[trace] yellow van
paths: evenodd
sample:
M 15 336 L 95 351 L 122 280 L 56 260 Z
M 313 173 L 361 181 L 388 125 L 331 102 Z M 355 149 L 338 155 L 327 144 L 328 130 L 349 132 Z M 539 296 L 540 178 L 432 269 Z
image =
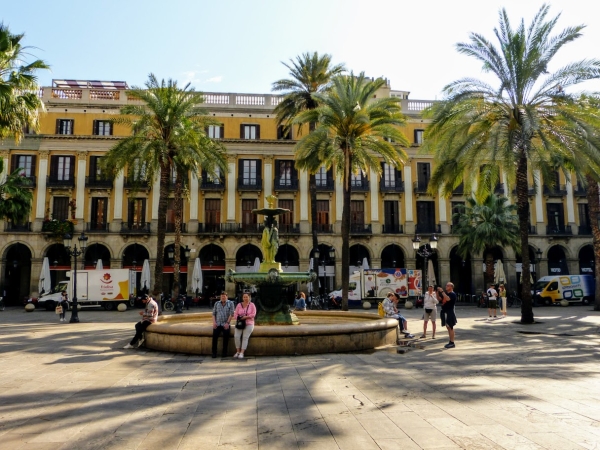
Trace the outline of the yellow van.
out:
M 594 301 L 595 291 L 595 279 L 590 275 L 563 275 L 561 276 L 548 276 L 540 278 L 533 286 L 534 296 L 534 300 L 536 304 L 541 304 L 548 305 L 560 303 L 563 299 L 572 302 L 581 302 L 586 305 Z

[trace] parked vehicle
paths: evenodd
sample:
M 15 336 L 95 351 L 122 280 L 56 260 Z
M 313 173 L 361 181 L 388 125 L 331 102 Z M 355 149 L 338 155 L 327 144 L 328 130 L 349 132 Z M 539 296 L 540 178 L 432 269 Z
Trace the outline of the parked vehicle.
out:
M 77 302 L 83 306 L 101 306 L 107 310 L 111 310 L 115 309 L 119 303 L 128 303 L 130 298 L 134 293 L 136 280 L 134 271 L 127 269 L 108 269 L 104 270 L 85 270 L 77 271 Z M 70 304 L 73 298 L 73 293 L 72 280 L 66 280 L 58 283 L 51 292 L 41 295 L 37 300 L 38 307 L 42 307 L 48 310 L 54 310 L 56 305 L 60 300 L 62 292 L 67 292 Z M 68 272 L 66 276 L 70 277 L 72 272 Z
M 546 276 L 539 279 L 535 284 L 533 288 L 535 302 L 546 305 L 550 305 L 559 303 L 563 300 L 570 302 L 581 302 L 586 305 L 594 301 L 595 291 L 595 279 L 590 275 L 560 275 L 558 276 Z

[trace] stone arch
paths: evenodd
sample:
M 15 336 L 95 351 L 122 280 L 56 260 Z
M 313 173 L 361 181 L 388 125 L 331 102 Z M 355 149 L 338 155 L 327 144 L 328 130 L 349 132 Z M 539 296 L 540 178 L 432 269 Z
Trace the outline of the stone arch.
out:
M 458 255 L 458 245 L 451 247 L 449 255 L 450 263 L 450 280 L 454 283 L 456 292 L 467 296 L 471 296 L 475 294 L 475 287 L 473 283 L 472 268 L 472 260 L 470 252 L 467 255 L 465 259 Z M 441 284 L 441 279 L 437 282 Z
M 350 266 L 358 267 L 362 267 L 363 259 L 366 257 L 370 268 L 372 266 L 372 253 L 370 249 L 366 246 L 360 243 L 358 243 L 350 246 L 349 250 L 350 260 L 349 262 Z
M 568 251 L 563 245 L 558 244 L 551 246 L 548 250 L 547 254 L 548 268 L 548 275 L 564 275 L 569 274 L 569 270 L 567 262 L 568 255 Z
M 300 258 L 299 256 L 299 252 L 296 247 L 289 243 L 285 243 L 287 244 L 280 245 L 276 256 L 274 261 L 281 263 L 285 267 L 287 261 L 287 267 L 299 267 Z
M 84 265 L 85 269 L 95 269 L 98 260 L 102 260 L 103 268 L 107 269 L 111 268 L 111 264 L 114 260 L 111 255 L 110 248 L 106 244 L 95 242 L 87 246 L 84 257 Z
M 401 245 L 395 244 L 390 244 L 384 247 L 381 252 L 381 268 L 406 268 L 406 264 L 405 253 Z
M 251 243 L 247 243 L 240 246 L 236 251 L 236 267 L 248 267 L 248 262 L 252 268 L 257 257 L 261 262 L 263 258 L 261 249 L 256 245 Z
M 592 244 L 582 245 L 578 252 L 579 268 L 579 273 L 584 274 L 595 276 L 595 258 L 593 246 Z
M 6 305 L 22 305 L 24 299 L 29 297 L 30 291 L 32 272 L 32 259 L 33 253 L 28 245 L 19 241 L 12 241 L 5 249 L 3 253 L 4 268 L 2 290 L 6 292 L 5 301 Z

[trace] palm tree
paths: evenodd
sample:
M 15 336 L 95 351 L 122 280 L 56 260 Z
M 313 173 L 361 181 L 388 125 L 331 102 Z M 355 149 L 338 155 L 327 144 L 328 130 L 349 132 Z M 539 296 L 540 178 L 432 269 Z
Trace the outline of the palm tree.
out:
M 326 92 L 329 88 L 333 77 L 344 72 L 346 68 L 341 64 L 332 66 L 330 54 L 320 55 L 316 52 L 312 53 L 305 53 L 296 57 L 296 61 L 290 59 L 290 64 L 282 63 L 289 71 L 290 79 L 281 79 L 273 83 L 272 91 L 283 91 L 284 97 L 275 109 L 277 125 L 283 125 L 286 129 L 291 130 L 293 120 L 303 111 L 312 110 L 318 106 L 318 102 L 313 94 Z M 317 193 L 315 172 L 310 172 L 309 177 L 309 188 L 311 208 L 311 226 L 313 243 L 311 248 L 318 249 L 317 222 Z M 312 132 L 316 126 L 316 122 L 310 122 L 308 131 Z M 302 128 L 298 128 L 299 134 Z
M 162 283 L 164 248 L 166 229 L 167 201 L 169 196 L 169 181 L 176 159 L 180 158 L 182 167 L 207 167 L 211 171 L 217 165 L 222 168 L 226 168 L 225 159 L 222 152 L 213 155 L 214 145 L 207 149 L 204 128 L 210 121 L 203 116 L 207 113 L 200 107 L 203 101 L 202 94 L 191 89 L 189 82 L 182 90 L 173 79 L 159 81 L 151 73 L 144 89 L 135 87 L 128 93 L 128 97 L 142 102 L 138 105 L 126 105 L 121 110 L 121 116 L 113 122 L 128 125 L 132 130 L 132 135 L 125 138 L 112 147 L 103 160 L 107 169 L 117 172 L 132 166 L 132 161 L 138 160 L 143 164 L 146 181 L 153 180 L 158 176 L 160 180 L 160 190 L 158 208 L 157 245 L 153 293 L 156 297 L 162 290 Z M 179 247 L 175 247 L 175 254 L 178 255 Z
M 380 174 L 381 170 L 380 157 L 388 164 L 398 166 L 405 161 L 406 153 L 399 145 L 409 145 L 406 139 L 397 126 L 403 124 L 404 120 L 398 98 L 388 98 L 374 99 L 377 90 L 385 85 L 385 80 L 379 79 L 372 81 L 361 74 L 357 76 L 351 75 L 339 75 L 333 79 L 332 86 L 328 92 L 312 94 L 320 105 L 315 109 L 305 111 L 299 114 L 293 122 L 298 124 L 317 123 L 315 130 L 302 138 L 296 145 L 297 166 L 313 174 L 322 164 L 328 169 L 333 166 L 343 183 L 342 237 L 342 304 L 345 311 L 348 307 L 351 182 L 351 175 L 370 169 Z
M 519 219 L 520 247 L 528 250 L 529 216 L 528 181 L 531 170 L 539 170 L 542 175 L 549 175 L 559 163 L 561 168 L 589 161 L 598 161 L 599 155 L 588 147 L 579 145 L 579 135 L 572 123 L 585 123 L 590 117 L 590 113 L 568 101 L 566 89 L 583 81 L 600 77 L 600 61 L 587 60 L 570 64 L 552 73 L 548 73 L 548 66 L 555 54 L 566 44 L 580 37 L 583 26 L 567 28 L 555 36 L 551 36 L 559 16 L 546 21 L 549 6 L 543 5 L 527 29 L 522 21 L 516 29 L 512 28 L 505 9 L 500 11 L 499 28 L 494 30 L 499 48 L 482 35 L 471 33 L 469 43 L 457 44 L 458 51 L 481 61 L 485 70 L 497 78 L 498 83 L 496 87 L 472 78 L 458 80 L 444 87 L 445 99 L 431 107 L 427 115 L 433 119 L 426 131 L 425 148 L 434 153 L 437 166 L 432 176 L 430 185 L 431 193 L 440 187 L 446 196 L 465 179 L 465 187 L 470 187 L 473 180 L 477 182 L 477 197 L 482 198 L 498 181 L 498 170 L 481 170 L 482 166 L 492 161 L 502 168 L 510 181 L 516 183 L 517 208 Z M 522 323 L 533 323 L 529 251 L 522 251 Z
M 487 250 L 499 245 L 506 247 L 511 247 L 518 252 L 520 248 L 518 217 L 515 213 L 517 209 L 515 205 L 507 205 L 508 198 L 491 194 L 480 203 L 473 197 L 467 199 L 467 206 L 459 206 L 459 211 L 452 216 L 459 222 L 453 227 L 453 231 L 460 235 L 457 254 L 465 260 L 470 253 L 477 254 L 486 253 Z M 486 283 L 493 279 L 493 257 L 484 259 L 487 265 L 486 274 L 488 279 Z
M 0 218 L 8 220 L 15 224 L 19 224 L 27 221 L 31 210 L 33 195 L 32 190 L 27 187 L 30 183 L 28 179 L 20 174 L 21 169 L 17 169 L 12 173 L 8 175 L 4 181 L 0 183 Z M 4 160 L 0 157 L 0 173 L 4 173 Z
M 25 34 L 12 34 L 6 25 L 0 22 L 0 139 L 7 137 L 13 137 L 17 144 L 21 141 L 25 129 L 38 130 L 38 125 L 39 112 L 43 110 L 43 104 L 38 95 L 37 77 L 36 72 L 50 67 L 43 61 L 38 59 L 31 62 L 26 62 L 28 47 L 22 46 L 21 42 Z

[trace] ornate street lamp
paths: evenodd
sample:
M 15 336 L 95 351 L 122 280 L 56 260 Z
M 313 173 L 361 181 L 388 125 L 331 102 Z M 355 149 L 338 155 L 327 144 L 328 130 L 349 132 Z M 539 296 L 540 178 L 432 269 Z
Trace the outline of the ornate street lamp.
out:
M 428 284 L 427 270 L 428 268 L 428 259 L 434 254 L 438 243 L 438 239 L 434 233 L 430 238 L 428 244 L 421 245 L 421 238 L 417 235 L 412 239 L 413 247 L 417 255 L 424 258 L 423 281 L 422 292 L 426 291 L 425 290 L 425 284 Z
M 63 238 L 63 244 L 67 253 L 74 258 L 72 284 L 73 288 L 72 309 L 72 314 L 70 319 L 70 323 L 79 323 L 77 295 L 77 257 L 85 253 L 87 246 L 88 237 L 82 232 L 80 236 L 77 239 L 79 243 L 79 249 L 76 243 L 71 249 L 72 242 L 72 238 L 70 234 L 65 234 Z

